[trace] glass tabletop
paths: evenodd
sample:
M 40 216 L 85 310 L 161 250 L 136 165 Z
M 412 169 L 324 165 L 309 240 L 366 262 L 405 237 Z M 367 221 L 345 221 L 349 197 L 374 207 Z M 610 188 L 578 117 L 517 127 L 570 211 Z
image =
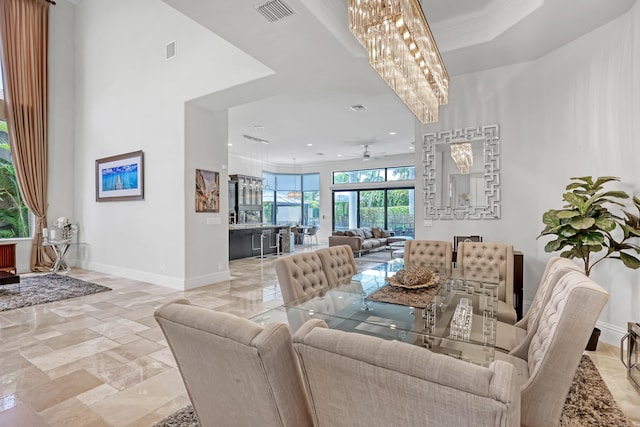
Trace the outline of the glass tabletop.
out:
M 294 333 L 305 321 L 315 318 L 324 320 L 330 328 L 370 335 L 415 344 L 474 363 L 487 366 L 493 359 L 495 354 L 496 326 L 496 315 L 498 296 L 498 284 L 488 280 L 481 281 L 466 279 L 463 272 L 455 269 L 443 270 L 435 269 L 440 277 L 440 288 L 431 292 L 434 297 L 417 307 L 372 300 L 371 296 L 387 285 L 386 279 L 404 267 L 402 259 L 395 259 L 354 276 L 351 283 L 330 290 L 321 296 L 281 306 L 256 316 L 252 320 L 259 323 L 285 322 Z

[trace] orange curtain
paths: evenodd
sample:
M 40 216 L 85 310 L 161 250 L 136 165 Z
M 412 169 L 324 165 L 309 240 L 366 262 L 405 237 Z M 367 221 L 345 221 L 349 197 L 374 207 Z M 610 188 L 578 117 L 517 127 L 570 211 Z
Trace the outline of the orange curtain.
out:
M 31 271 L 47 271 L 53 263 L 53 255 L 50 249 L 42 246 L 42 228 L 46 226 L 48 169 L 47 122 L 48 91 L 47 86 L 48 26 L 49 3 L 44 0 L 0 0 L 0 49 L 4 81 L 4 92 L 8 131 L 12 156 L 21 193 L 26 205 L 36 217 L 36 227 L 32 246 L 31 263 Z

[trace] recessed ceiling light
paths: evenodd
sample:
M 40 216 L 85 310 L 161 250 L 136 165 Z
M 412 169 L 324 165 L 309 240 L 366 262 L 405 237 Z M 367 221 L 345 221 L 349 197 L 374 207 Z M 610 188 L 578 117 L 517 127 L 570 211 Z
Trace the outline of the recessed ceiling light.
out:
M 307 143 L 309 144 L 305 144 L 309 147 L 313 146 L 313 144 L 311 143 Z
M 390 132 L 389 131 L 389 135 L 396 135 L 396 132 L 392 132 L 394 131 Z
M 343 157 L 343 155 L 341 154 L 337 154 L 337 157 Z
M 232 143 L 228 143 L 228 146 L 232 146 L 233 144 Z

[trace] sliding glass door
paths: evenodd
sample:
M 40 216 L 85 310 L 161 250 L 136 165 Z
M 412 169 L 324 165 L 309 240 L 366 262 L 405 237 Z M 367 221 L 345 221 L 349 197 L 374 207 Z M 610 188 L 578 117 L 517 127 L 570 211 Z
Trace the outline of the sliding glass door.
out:
M 401 188 L 399 189 L 386 189 L 333 191 L 333 230 L 345 230 L 360 227 L 377 227 L 394 231 L 395 235 L 414 237 L 415 232 L 414 225 L 414 188 Z

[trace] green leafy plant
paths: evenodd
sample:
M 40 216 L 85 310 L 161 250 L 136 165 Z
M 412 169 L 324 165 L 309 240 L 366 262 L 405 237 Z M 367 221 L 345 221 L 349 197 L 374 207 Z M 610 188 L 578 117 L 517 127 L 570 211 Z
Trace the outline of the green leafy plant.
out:
M 616 215 L 609 210 L 609 206 L 627 207 L 623 201 L 630 198 L 625 191 L 604 191 L 604 185 L 613 181 L 621 181 L 616 177 L 605 176 L 594 179 L 590 177 L 571 178 L 572 182 L 565 188 L 569 191 L 563 194 L 563 200 L 568 203 L 560 210 L 549 210 L 543 214 L 544 229 L 539 236 L 552 235 L 557 237 L 545 245 L 545 252 L 563 251 L 560 256 L 568 258 L 580 258 L 584 263 L 585 274 L 589 275 L 595 265 L 608 258 L 621 260 L 626 267 L 634 269 L 640 268 L 640 260 L 631 253 L 640 254 L 640 246 L 631 242 L 633 238 L 640 236 L 640 198 L 633 196 L 632 201 L 638 214 L 633 214 L 623 209 L 624 217 Z M 604 255 L 594 260 L 593 254 L 606 250 Z

